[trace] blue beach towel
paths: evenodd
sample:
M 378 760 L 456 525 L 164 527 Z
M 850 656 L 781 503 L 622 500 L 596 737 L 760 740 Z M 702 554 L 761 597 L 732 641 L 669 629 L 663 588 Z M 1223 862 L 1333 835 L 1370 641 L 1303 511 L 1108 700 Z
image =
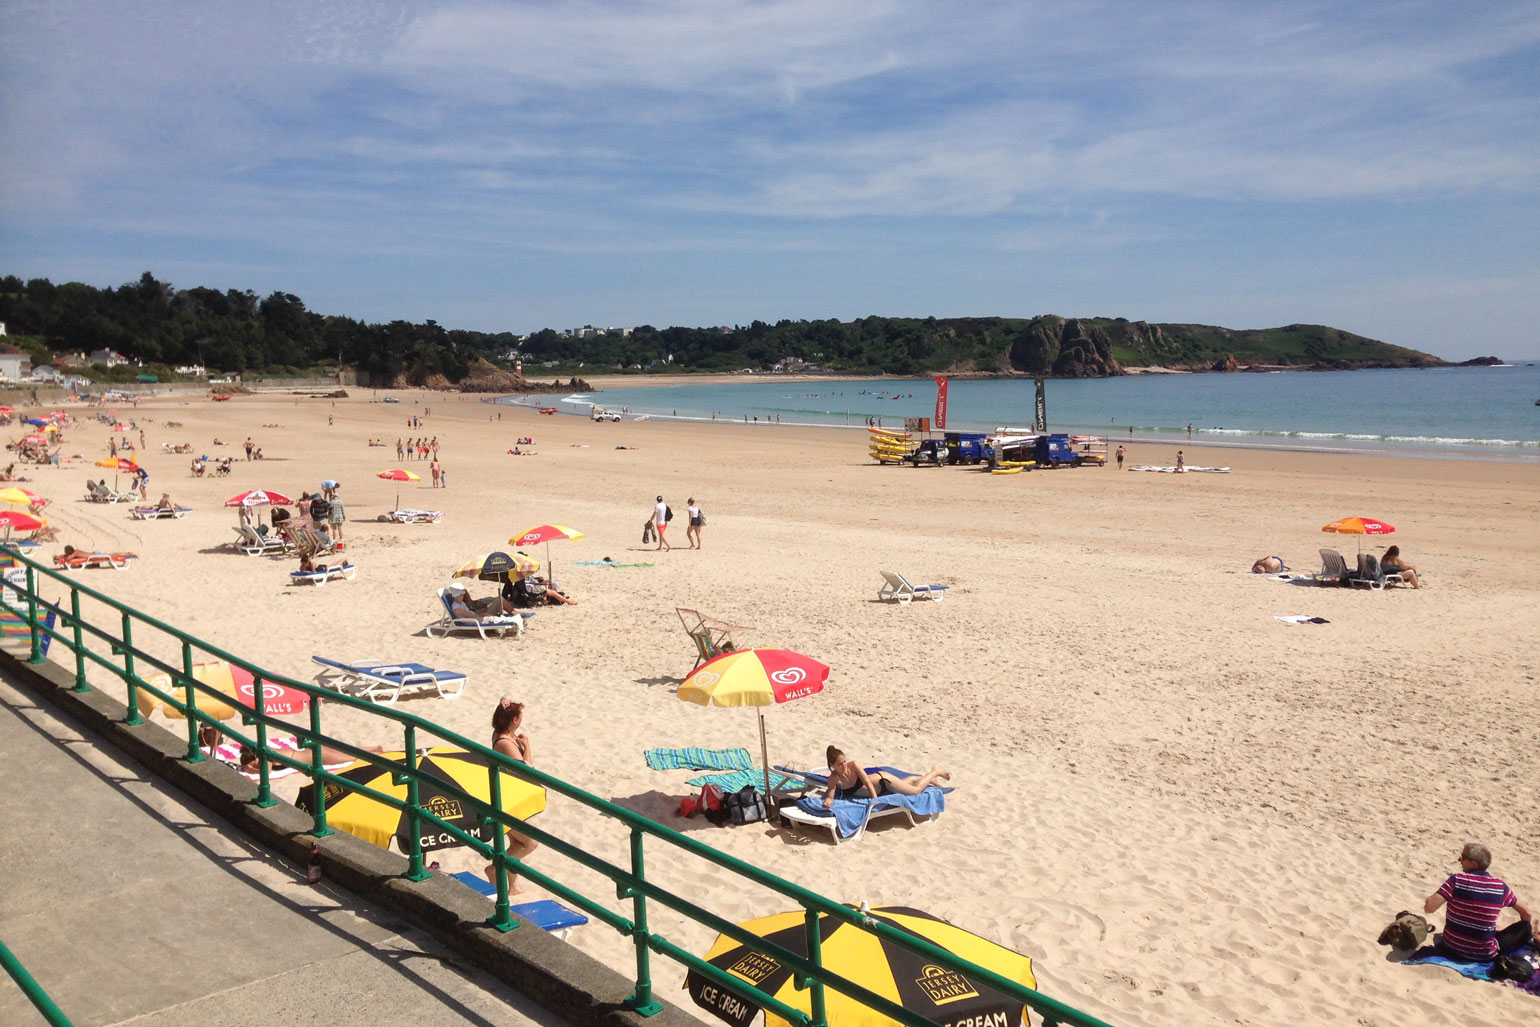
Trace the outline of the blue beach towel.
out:
M 700 747 L 673 748 L 657 748 L 646 750 L 644 757 L 649 768 L 656 770 L 745 770 L 753 767 L 753 760 L 746 748 L 713 750 Z
M 772 769 L 793 775 L 811 783 L 824 786 L 828 785 L 828 776 L 813 772 L 796 770 L 782 765 L 777 765 Z M 887 766 L 872 766 L 863 768 L 869 776 L 880 771 L 885 771 L 900 777 L 907 778 L 919 776 L 910 772 Z M 933 786 L 931 788 L 945 794 L 955 791 L 955 786 Z
M 933 816 L 945 810 L 945 797 L 941 788 L 932 785 L 917 795 L 891 794 L 874 798 L 833 800 L 832 808 L 824 808 L 822 797 L 810 796 L 799 799 L 797 806 L 805 812 L 817 816 L 834 816 L 840 837 L 850 837 L 859 831 L 867 819 L 869 810 L 895 806 L 904 807 L 917 816 Z
M 1492 977 L 1493 961 L 1459 961 L 1437 954 L 1433 946 L 1429 945 L 1422 948 L 1403 961 L 1403 965 L 1433 965 L 1448 968 L 1470 979 L 1487 982 L 1507 984 L 1533 994 L 1540 995 L 1540 975 L 1527 984 L 1510 981 L 1498 981 Z M 1532 944 L 1519 949 L 1516 954 L 1535 954 L 1540 951 Z

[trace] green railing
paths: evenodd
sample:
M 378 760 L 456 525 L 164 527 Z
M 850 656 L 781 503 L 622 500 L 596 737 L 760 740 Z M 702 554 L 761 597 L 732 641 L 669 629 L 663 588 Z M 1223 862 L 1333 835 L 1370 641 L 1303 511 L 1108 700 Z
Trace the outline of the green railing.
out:
M 54 1027 L 73 1027 L 70 1021 L 3 942 L 0 942 L 0 963 L 47 1022 Z
M 634 991 L 624 1005 L 645 1016 L 662 1009 L 653 994 L 650 953 L 662 954 L 798 1027 L 826 1027 L 824 990 L 829 987 L 909 1027 L 934 1027 L 932 1022 L 822 966 L 819 915 L 829 916 L 1011 996 L 1039 1014 L 1043 1027 L 1109 1027 L 1102 1021 L 965 960 L 908 932 L 900 931 L 642 816 L 414 715 L 272 673 L 85 586 L 25 556 L 12 553 L 27 572 L 25 591 L 32 663 L 43 662 L 39 644 L 45 631 L 71 652 L 76 691 L 88 690 L 86 666 L 101 667 L 127 686 L 127 725 L 144 723 L 138 708 L 139 691 L 146 691 L 187 717 L 187 762 L 202 762 L 198 727 L 216 720 L 198 707 L 201 699 L 225 703 L 222 694 L 192 676 L 196 650 L 252 673 L 257 694 L 256 709 L 242 709 L 243 726 L 255 726 L 249 737 L 219 721 L 219 730 L 259 752 L 256 806 L 271 806 L 270 764 L 274 762 L 306 772 L 315 783 L 312 835 L 320 838 L 334 833 L 327 821 L 324 783 L 365 794 L 408 815 L 407 879 L 420 882 L 432 874 L 424 865 L 421 837 L 424 826 L 451 836 L 496 865 L 496 900 L 489 924 L 504 932 L 519 927 L 509 908 L 509 874 L 521 875 L 634 941 L 635 955 Z M 648 839 L 665 852 L 681 852 L 716 865 L 791 900 L 806 911 L 808 957 L 775 945 L 646 877 L 644 856 Z M 810 989 L 810 1015 L 765 994 L 648 928 L 649 904 L 655 903 L 783 962 L 800 974 L 798 985 Z M 544 787 L 626 827 L 629 833 L 629 865 L 618 865 L 500 809 L 503 774 Z M 310 701 L 308 729 L 259 712 L 267 683 L 285 686 L 401 725 L 405 764 L 323 734 L 320 702 Z M 631 900 L 629 918 L 505 852 L 505 831 L 511 828 L 613 882 L 618 898 Z M 429 735 L 483 756 L 488 762 L 489 802 L 424 773 L 416 766 L 420 735 Z M 321 765 L 324 745 L 391 771 L 408 790 L 404 801 L 337 776 Z M 417 804 L 418 786 L 424 782 L 477 812 L 481 826 L 492 830 L 490 843 Z M 269 727 L 292 731 L 309 757 L 267 746 Z M 111 630 L 81 616 L 82 596 L 106 606 Z M 175 664 L 155 655 L 135 627 L 160 633 L 157 641 L 176 651 Z M 41 595 L 38 574 L 68 589 L 68 601 L 48 602 Z M 173 685 L 163 691 L 146 681 L 144 670 L 168 674 Z M 39 610 L 54 610 L 60 619 L 53 629 L 39 623 Z

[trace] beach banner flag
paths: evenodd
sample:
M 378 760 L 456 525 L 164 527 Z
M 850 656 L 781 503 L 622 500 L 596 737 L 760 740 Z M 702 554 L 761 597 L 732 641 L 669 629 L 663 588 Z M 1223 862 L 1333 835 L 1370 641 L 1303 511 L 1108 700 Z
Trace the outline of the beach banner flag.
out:
M 934 427 L 938 430 L 944 429 L 946 425 L 946 417 L 948 382 L 947 377 L 937 377 L 935 381 L 938 389 L 937 394 L 934 420 Z

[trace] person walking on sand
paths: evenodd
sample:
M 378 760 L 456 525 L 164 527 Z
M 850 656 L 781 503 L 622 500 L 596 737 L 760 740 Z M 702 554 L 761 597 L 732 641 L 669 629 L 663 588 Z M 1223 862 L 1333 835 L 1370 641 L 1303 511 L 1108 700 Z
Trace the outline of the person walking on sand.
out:
M 688 525 L 687 530 L 687 539 L 691 541 L 690 549 L 701 549 L 700 530 L 704 522 L 703 513 L 692 497 L 687 500 Z
M 440 488 L 441 467 L 435 458 L 430 465 L 430 475 L 433 489 Z
M 1175 472 L 1180 473 L 1185 472 L 1184 453 L 1179 449 L 1176 458 Z
M 1123 467 L 1125 455 L 1125 447 L 1120 444 L 1117 448 L 1115 455 L 1118 468 L 1120 471 Z
M 653 522 L 658 541 L 654 551 L 671 550 L 672 546 L 666 541 L 666 533 L 668 521 L 671 516 L 671 511 L 666 504 L 662 495 L 658 495 L 653 510 Z
M 492 714 L 492 748 L 509 759 L 532 766 L 534 762 L 530 738 L 520 731 L 524 705 L 503 696 Z M 538 848 L 538 842 L 512 830 L 508 830 L 506 855 L 522 861 Z M 515 876 L 510 872 L 508 879 L 509 894 L 516 894 L 524 891 L 516 885 Z M 496 865 L 489 863 L 484 872 L 489 881 L 496 882 Z

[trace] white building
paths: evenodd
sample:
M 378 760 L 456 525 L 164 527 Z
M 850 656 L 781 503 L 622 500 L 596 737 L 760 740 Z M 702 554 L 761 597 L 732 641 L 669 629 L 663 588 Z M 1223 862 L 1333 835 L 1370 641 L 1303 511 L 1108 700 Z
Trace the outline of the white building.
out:
M 32 366 L 29 354 L 13 346 L 0 346 L 0 377 L 13 382 L 20 381 L 31 372 Z
M 89 356 L 89 363 L 94 364 L 102 364 L 109 367 L 128 363 L 128 359 L 116 351 L 105 349 L 99 349 L 92 352 Z

